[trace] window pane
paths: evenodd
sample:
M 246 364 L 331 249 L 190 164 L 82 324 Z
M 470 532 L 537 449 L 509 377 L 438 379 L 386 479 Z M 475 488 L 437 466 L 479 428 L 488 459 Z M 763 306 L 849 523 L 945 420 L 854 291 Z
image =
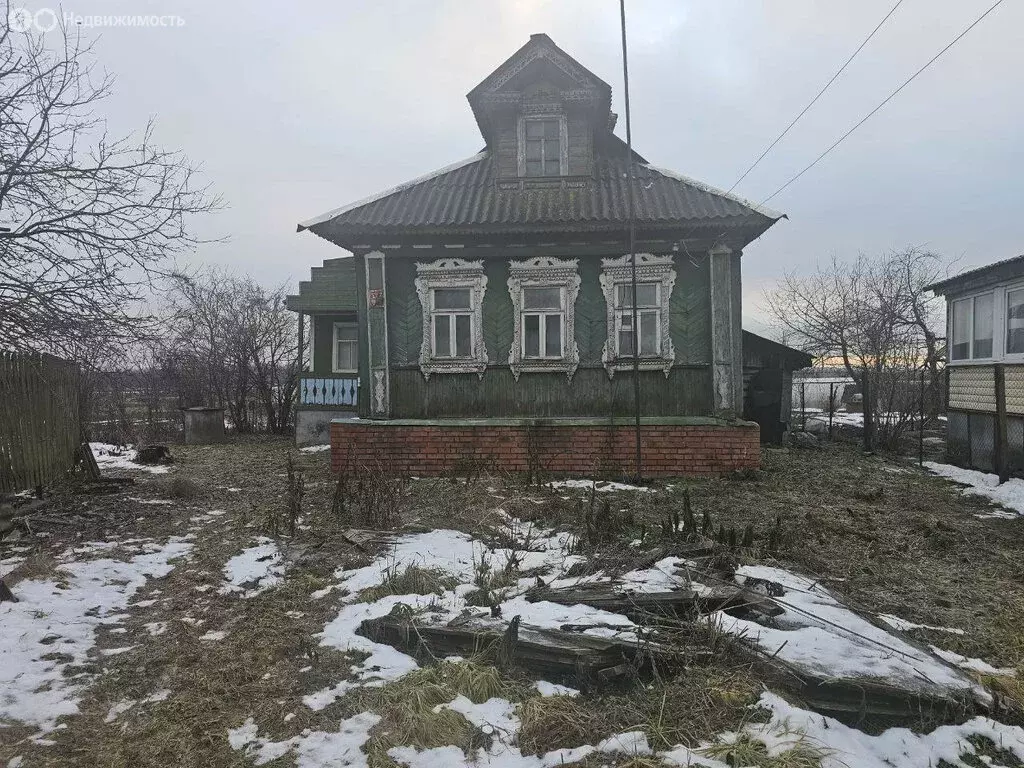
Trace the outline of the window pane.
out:
M 337 366 L 338 370 L 356 370 L 358 367 L 357 354 L 358 347 L 356 342 L 348 341 L 339 341 L 337 349 Z
M 558 159 L 560 155 L 560 147 L 558 139 L 544 139 L 544 156 L 546 160 Z
M 645 312 L 640 314 L 639 321 L 641 335 L 640 350 L 642 355 L 657 355 L 660 351 L 657 346 L 657 332 L 658 312 Z
M 952 309 L 953 316 L 952 329 L 951 360 L 962 360 L 969 358 L 970 346 L 970 325 L 971 321 L 970 314 L 972 301 L 968 299 L 953 302 Z
M 545 130 L 544 121 L 534 120 L 528 120 L 525 122 L 526 136 L 530 138 L 540 138 L 544 136 Z
M 442 309 L 471 309 L 471 292 L 469 288 L 462 288 L 460 289 L 434 289 L 434 308 L 439 310 Z
M 339 340 L 354 340 L 358 339 L 358 328 L 354 325 L 344 325 L 335 325 L 335 338 Z
M 545 320 L 545 357 L 561 357 L 561 334 L 562 319 L 560 315 L 546 315 Z
M 1024 353 L 1024 290 L 1016 290 L 1007 292 L 1007 335 L 1006 352 L 1011 354 Z
M 471 317 L 468 315 L 456 315 L 455 320 L 456 344 L 456 356 L 461 357 L 470 357 L 472 353 L 471 324 Z
M 435 355 L 439 357 L 451 357 L 450 338 L 449 332 L 450 326 L 450 315 L 435 315 L 433 318 L 434 325 Z
M 633 356 L 632 337 L 633 339 L 631 330 L 625 329 L 619 331 L 619 356 L 622 357 Z
M 639 301 L 637 306 L 645 306 L 647 307 L 658 306 L 658 285 L 655 283 L 639 283 L 637 287 L 637 293 Z
M 992 357 L 993 341 L 993 294 L 983 295 L 974 299 L 974 342 L 972 358 L 988 358 Z
M 556 176 L 560 175 L 560 163 L 556 158 L 555 160 L 546 160 L 544 164 L 544 175 L 549 176 Z
M 523 319 L 524 335 L 524 355 L 527 357 L 540 357 L 540 315 L 524 315 Z
M 543 163 L 540 161 L 526 161 L 526 176 L 541 176 L 543 173 Z
M 528 140 L 526 143 L 526 160 L 541 160 L 542 156 L 542 142 L 538 140 Z
M 544 136 L 549 139 L 559 139 L 559 120 L 547 120 L 543 122 Z
M 561 309 L 561 289 L 558 287 L 532 287 L 534 288 L 523 288 L 523 307 L 526 309 Z

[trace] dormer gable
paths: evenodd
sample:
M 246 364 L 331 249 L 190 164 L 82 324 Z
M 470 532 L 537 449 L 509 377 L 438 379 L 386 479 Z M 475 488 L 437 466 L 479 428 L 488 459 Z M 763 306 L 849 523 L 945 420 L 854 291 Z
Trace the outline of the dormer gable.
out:
M 488 149 L 494 154 L 498 178 L 556 178 L 594 175 L 594 146 L 611 132 L 615 119 L 610 110 L 611 87 L 563 51 L 546 34 L 534 34 L 528 42 L 472 90 L 467 96 Z

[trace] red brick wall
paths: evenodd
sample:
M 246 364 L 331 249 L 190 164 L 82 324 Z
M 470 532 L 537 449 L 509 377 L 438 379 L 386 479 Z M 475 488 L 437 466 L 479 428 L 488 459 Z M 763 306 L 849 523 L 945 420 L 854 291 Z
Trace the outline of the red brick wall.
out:
M 331 423 L 332 468 L 336 471 L 379 466 L 393 473 L 425 476 L 440 475 L 474 466 L 521 473 L 536 469 L 557 475 L 629 475 L 635 467 L 635 431 L 633 426 L 584 425 L 465 425 L 439 426 L 434 423 L 414 424 L 364 421 L 340 422 Z M 645 476 L 656 477 L 716 475 L 738 469 L 759 467 L 760 459 L 759 429 L 756 424 L 724 425 L 645 425 L 641 427 L 641 441 Z

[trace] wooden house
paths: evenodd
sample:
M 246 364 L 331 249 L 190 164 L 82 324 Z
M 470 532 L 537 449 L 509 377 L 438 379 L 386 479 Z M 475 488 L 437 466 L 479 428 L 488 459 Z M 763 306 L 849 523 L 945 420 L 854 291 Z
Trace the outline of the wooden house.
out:
M 644 469 L 647 475 L 710 474 L 759 464 L 758 425 L 743 420 L 744 358 L 741 322 L 741 259 L 743 250 L 782 215 L 632 155 L 637 289 L 632 290 L 628 237 L 630 178 L 626 144 L 615 135 L 610 86 L 541 34 L 534 36 L 467 95 L 486 147 L 471 157 L 371 197 L 305 221 L 298 226 L 354 253 L 353 259 L 325 262 L 321 278 L 351 270 L 346 303 L 317 286 L 317 276 L 288 301 L 292 309 L 313 315 L 313 378 L 324 378 L 302 408 L 311 410 L 335 376 L 346 382 L 359 419 L 331 419 L 335 464 L 385 461 L 397 470 L 421 474 L 446 472 L 467 462 L 492 462 L 509 469 L 545 468 L 557 474 L 634 471 L 634 362 L 638 367 Z
M 947 304 L 947 357 L 948 389 L 946 451 L 948 460 L 960 466 L 998 472 L 1003 476 L 1024 473 L 1024 255 L 968 271 L 927 287 L 936 294 L 945 296 Z

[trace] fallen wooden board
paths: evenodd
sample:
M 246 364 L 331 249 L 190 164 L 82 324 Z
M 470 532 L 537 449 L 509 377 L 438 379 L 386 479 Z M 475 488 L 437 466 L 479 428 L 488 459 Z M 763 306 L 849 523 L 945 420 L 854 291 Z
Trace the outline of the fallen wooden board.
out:
M 783 614 L 785 610 L 764 596 L 741 587 L 702 587 L 698 589 L 684 589 L 662 592 L 624 592 L 616 589 L 613 581 L 570 588 L 536 588 L 530 590 L 524 595 L 529 602 L 547 601 L 563 605 L 574 605 L 581 604 L 634 618 L 653 613 L 685 617 L 721 610 L 751 610 L 770 617 Z
M 450 655 L 471 656 L 487 652 L 503 652 L 510 664 L 529 670 L 533 674 L 543 678 L 570 682 L 585 687 L 593 680 L 611 681 L 634 673 L 648 678 L 652 672 L 652 663 L 667 669 L 680 659 L 680 655 L 666 648 L 629 639 L 609 638 L 519 624 L 516 641 L 501 649 L 508 622 L 480 617 L 458 619 L 446 625 L 438 625 L 393 614 L 388 616 L 367 620 L 360 625 L 359 633 L 372 640 L 394 646 L 416 654 L 426 654 L 440 659 Z

